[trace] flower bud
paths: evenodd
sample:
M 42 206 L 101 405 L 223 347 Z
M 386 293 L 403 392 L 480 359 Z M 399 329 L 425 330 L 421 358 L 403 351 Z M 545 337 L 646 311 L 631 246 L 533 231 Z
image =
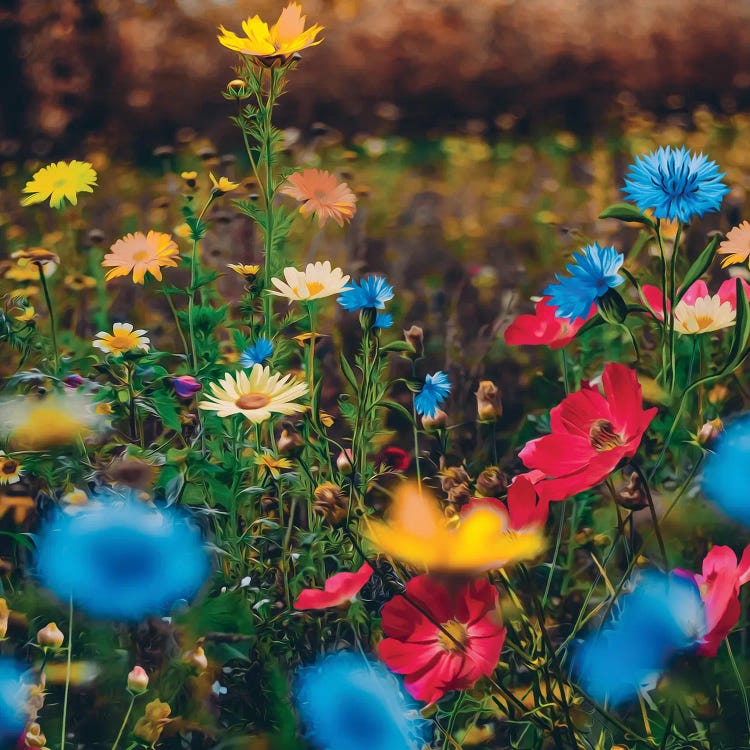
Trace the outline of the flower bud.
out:
M 602 318 L 609 323 L 618 325 L 623 323 L 627 316 L 628 310 L 626 303 L 618 292 L 614 289 L 610 287 L 604 295 L 597 300 L 597 309 Z
M 436 409 L 432 416 L 423 415 L 421 421 L 423 429 L 429 432 L 433 432 L 445 427 L 447 423 L 447 416 L 446 412 L 440 409 Z
M 64 641 L 64 635 L 53 621 L 37 632 L 37 642 L 39 646 L 46 648 L 59 649 Z
M 648 498 L 642 482 L 637 472 L 632 472 L 627 480 L 627 484 L 619 490 L 616 496 L 616 501 L 620 506 L 633 511 L 645 508 L 648 504 Z
M 201 390 L 202 386 L 198 380 L 192 376 L 188 375 L 183 375 L 172 378 L 172 385 L 175 392 L 179 398 L 186 399 L 192 398 L 193 394 Z
M 442 491 L 448 493 L 453 489 L 461 485 L 467 485 L 470 481 L 470 477 L 462 465 L 457 467 L 449 467 L 440 472 L 441 486 Z
M 245 82 L 241 79 L 233 79 L 226 85 L 226 94 L 227 98 L 243 99 L 249 95 L 245 86 Z
M 497 466 L 488 466 L 479 475 L 476 481 L 476 492 L 479 496 L 486 497 L 498 497 L 504 493 L 508 487 L 508 478 Z
M 336 464 L 339 471 L 344 474 L 348 474 L 352 472 L 353 468 L 353 458 L 351 449 L 346 449 L 340 453 L 338 457 L 337 456 Z
M 281 455 L 286 456 L 290 455 L 295 456 L 299 454 L 304 446 L 304 441 L 299 433 L 293 430 L 283 429 L 278 441 L 278 450 Z
M 424 332 L 422 328 L 413 324 L 408 330 L 404 330 L 403 333 L 405 341 L 413 347 L 417 357 L 421 357 L 423 353 L 424 341 Z
M 491 381 L 485 380 L 480 382 L 479 387 L 475 394 L 477 402 L 477 412 L 479 421 L 486 422 L 496 422 L 502 415 L 503 411 L 501 394 L 500 389 Z
M 193 649 L 182 654 L 182 660 L 199 670 L 201 672 L 205 671 L 208 665 L 208 661 L 203 648 L 198 645 Z
M 315 489 L 312 507 L 313 512 L 320 515 L 331 524 L 335 526 L 343 523 L 346 521 L 348 509 L 348 503 L 339 486 L 329 482 L 320 485 Z
M 148 675 L 143 668 L 139 666 L 135 666 L 127 676 L 127 686 L 129 691 L 135 694 L 139 694 L 143 692 L 147 689 L 149 683 L 149 679 Z
M 721 419 L 717 418 L 703 424 L 697 434 L 697 442 L 703 446 L 710 446 L 719 436 L 723 429 L 723 424 Z
M 33 722 L 27 726 L 24 736 L 24 740 L 26 747 L 32 747 L 43 748 L 46 744 L 46 737 L 42 732 L 39 723 Z

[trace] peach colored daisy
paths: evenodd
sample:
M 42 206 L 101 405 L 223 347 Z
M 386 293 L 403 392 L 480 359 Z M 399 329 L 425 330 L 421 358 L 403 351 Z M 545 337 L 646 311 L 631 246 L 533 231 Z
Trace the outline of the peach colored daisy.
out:
M 293 198 L 303 203 L 299 210 L 303 215 L 316 214 L 321 228 L 329 218 L 333 219 L 340 227 L 352 218 L 356 210 L 356 197 L 346 183 L 338 183 L 336 177 L 327 171 L 315 169 L 308 169 L 290 176 L 285 184 L 280 188 L 280 192 Z
M 735 227 L 727 233 L 726 238 L 720 245 L 717 253 L 721 255 L 728 256 L 722 260 L 722 269 L 734 264 L 747 262 L 750 255 L 750 222 L 744 220 L 739 226 Z
M 162 281 L 161 267 L 176 267 L 179 254 L 179 249 L 170 235 L 165 233 L 149 231 L 147 235 L 139 232 L 129 234 L 114 243 L 110 248 L 111 252 L 105 255 L 101 265 L 110 268 L 105 277 L 107 281 L 120 276 L 126 276 L 132 272 L 134 283 L 143 284 L 147 272 L 152 274 L 157 280 Z

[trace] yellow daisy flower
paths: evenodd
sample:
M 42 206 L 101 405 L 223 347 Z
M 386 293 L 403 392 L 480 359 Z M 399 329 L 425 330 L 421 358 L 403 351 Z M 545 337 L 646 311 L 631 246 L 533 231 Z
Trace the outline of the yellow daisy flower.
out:
M 50 206 L 59 209 L 63 208 L 66 200 L 73 205 L 77 205 L 77 193 L 92 193 L 97 179 L 97 174 L 90 163 L 74 160 L 68 163 L 62 161 L 48 165 L 37 171 L 22 191 L 28 194 L 20 203 L 24 206 L 41 203 L 49 199 Z
M 722 260 L 722 269 L 734 264 L 747 262 L 750 257 L 750 222 L 744 220 L 739 226 L 735 227 L 728 232 L 725 239 L 719 246 L 716 254 L 728 256 Z
M 247 280 L 251 281 L 256 278 L 260 271 L 260 266 L 256 264 L 238 264 L 230 263 L 226 266 Z
M 161 267 L 176 267 L 179 256 L 179 249 L 170 235 L 161 232 L 149 231 L 146 236 L 141 232 L 131 233 L 120 239 L 111 246 L 111 252 L 105 255 L 101 265 L 110 268 L 104 278 L 108 281 L 117 277 L 126 276 L 132 272 L 134 283 L 140 284 L 144 283 L 146 273 L 150 273 L 156 280 L 162 281 Z
M 67 275 L 64 280 L 65 287 L 73 291 L 83 291 L 95 288 L 96 286 L 96 279 L 93 277 L 78 273 Z
M 22 473 L 22 466 L 19 462 L 7 455 L 2 451 L 0 451 L 0 485 L 12 484 L 18 482 Z
M 302 15 L 301 6 L 291 2 L 281 13 L 276 23 L 270 27 L 257 15 L 242 22 L 242 30 L 245 36 L 241 37 L 220 25 L 218 40 L 224 46 L 233 51 L 256 58 L 263 63 L 270 62 L 278 58 L 285 59 L 302 50 L 321 43 L 322 39 L 315 39 L 324 28 L 316 24 L 305 30 L 306 17 Z
M 26 267 L 31 265 L 38 266 L 46 266 L 51 264 L 56 267 L 60 262 L 59 256 L 55 253 L 40 247 L 34 247 L 23 250 L 17 251 L 11 254 L 11 258 L 15 260 L 22 267 Z M 48 275 L 45 271 L 45 275 Z
M 240 184 L 231 181 L 227 178 L 222 176 L 217 180 L 213 174 L 214 173 L 208 173 L 213 186 L 213 192 L 217 198 L 238 188 Z
M 285 283 L 275 277 L 271 281 L 277 290 L 269 289 L 270 293 L 287 298 L 289 302 L 296 301 L 306 301 L 323 298 L 341 293 L 349 280 L 349 276 L 344 274 L 340 268 L 332 269 L 330 262 L 326 261 L 308 264 L 304 272 L 299 271 L 293 267 L 284 268 Z
M 281 470 L 286 469 L 290 469 L 294 466 L 289 459 L 283 458 L 274 458 L 272 455 L 264 453 L 265 454 L 256 454 L 253 460 L 254 464 L 266 470 L 271 475 L 273 479 L 278 479 L 280 475 Z
M 92 342 L 94 347 L 99 349 L 107 353 L 118 355 L 137 349 L 141 349 L 148 351 L 150 342 L 149 338 L 144 336 L 146 330 L 140 329 L 136 331 L 131 323 L 114 323 L 112 333 L 102 331 L 97 334 L 97 338 Z
M 675 331 L 681 334 L 701 334 L 733 326 L 736 319 L 736 311 L 729 300 L 722 302 L 720 295 L 716 294 L 698 298 L 691 305 L 682 299 L 674 308 Z
M 274 413 L 287 415 L 303 411 L 305 407 L 294 401 L 307 394 L 308 388 L 306 383 L 293 380 L 290 374 L 282 377 L 279 373 L 271 374 L 270 368 L 255 364 L 249 374 L 243 370 L 233 374 L 228 372 L 222 381 L 210 384 L 211 394 L 204 400 L 199 403 L 199 409 L 216 411 L 220 418 L 242 413 L 250 422 L 259 423 L 265 421 Z

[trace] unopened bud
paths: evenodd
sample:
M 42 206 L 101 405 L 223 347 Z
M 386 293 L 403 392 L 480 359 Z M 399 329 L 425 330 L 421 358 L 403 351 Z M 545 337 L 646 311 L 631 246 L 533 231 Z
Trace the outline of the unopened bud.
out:
M 60 648 L 64 640 L 64 635 L 53 621 L 37 632 L 37 641 L 38 645 L 47 648 L 51 648 L 55 649 Z
M 476 492 L 479 496 L 486 497 L 498 497 L 504 493 L 508 487 L 508 478 L 497 466 L 488 466 L 479 475 L 476 481 Z
M 330 482 L 326 482 L 317 487 L 314 492 L 314 499 L 312 505 L 313 512 L 319 514 L 331 524 L 335 526 L 343 523 L 346 521 L 348 510 L 348 502 L 341 490 L 338 486 Z
M 283 429 L 278 441 L 278 450 L 280 454 L 285 456 L 290 455 L 294 456 L 299 454 L 304 446 L 304 442 L 300 434 L 293 430 Z
M 352 472 L 353 466 L 353 458 L 351 449 L 345 449 L 339 453 L 336 462 L 337 467 L 340 472 L 344 474 L 348 474 Z
M 441 488 L 444 492 L 448 493 L 453 489 L 463 484 L 468 484 L 471 480 L 463 465 L 456 467 L 449 467 L 440 472 Z
M 42 733 L 40 725 L 35 722 L 33 722 L 27 726 L 24 736 L 24 740 L 26 747 L 32 747 L 43 748 L 46 744 L 46 736 Z
M 206 670 L 208 665 L 208 661 L 203 648 L 201 646 L 197 646 L 193 649 L 182 654 L 182 660 L 194 667 L 202 672 Z
M 422 328 L 413 324 L 408 330 L 404 330 L 403 333 L 405 341 L 411 345 L 415 351 L 417 357 L 421 357 L 423 353 L 424 341 L 424 332 Z
M 496 422 L 502 415 L 503 411 L 501 394 L 500 389 L 491 381 L 485 380 L 480 382 L 479 387 L 475 394 L 477 402 L 477 412 L 479 421 L 486 422 Z
M 597 300 L 597 308 L 599 313 L 604 320 L 610 323 L 618 325 L 623 323 L 627 317 L 628 311 L 627 305 L 619 293 L 614 288 L 609 288 L 606 293 Z
M 648 504 L 648 499 L 645 488 L 641 479 L 637 472 L 632 472 L 627 480 L 627 484 L 619 490 L 616 496 L 617 503 L 622 507 L 631 510 L 639 510 L 645 508 Z
M 424 415 L 421 420 L 423 429 L 430 432 L 436 431 L 445 427 L 447 423 L 447 416 L 446 412 L 440 409 L 436 409 L 434 413 L 430 416 Z
M 0 598 L 0 639 L 6 638 L 5 637 L 7 633 L 10 611 L 7 602 L 5 598 Z
M 708 446 L 715 441 L 723 430 L 723 424 L 721 419 L 718 418 L 705 422 L 698 432 L 697 437 L 698 443 L 703 446 Z
M 148 675 L 143 668 L 139 666 L 135 666 L 128 675 L 127 680 L 127 688 L 133 693 L 138 694 L 144 692 L 147 688 L 149 683 L 149 679 Z

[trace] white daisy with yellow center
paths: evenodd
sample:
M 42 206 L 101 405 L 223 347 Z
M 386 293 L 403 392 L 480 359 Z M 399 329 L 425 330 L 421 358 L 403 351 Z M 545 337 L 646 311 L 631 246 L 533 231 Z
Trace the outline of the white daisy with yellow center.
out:
M 302 411 L 307 407 L 295 401 L 308 393 L 308 387 L 306 383 L 294 380 L 291 375 L 271 374 L 270 368 L 255 364 L 249 374 L 244 370 L 233 374 L 228 372 L 219 383 L 210 383 L 210 389 L 212 393 L 199 403 L 199 408 L 216 412 L 220 418 L 242 413 L 250 422 L 257 423 L 265 421 L 274 413 L 287 415 Z
M 127 323 L 114 323 L 112 333 L 102 331 L 96 334 L 96 338 L 93 342 L 93 346 L 107 353 L 118 355 L 137 349 L 149 350 L 150 339 L 144 335 L 148 332 L 142 329 L 134 330 L 133 324 Z
M 346 286 L 350 277 L 344 274 L 340 268 L 332 268 L 329 261 L 308 264 L 303 272 L 291 267 L 284 268 L 285 282 L 275 278 L 271 280 L 276 289 L 269 290 L 270 293 L 287 298 L 290 302 L 295 301 L 307 301 L 323 298 L 341 293 Z
M 718 294 L 698 298 L 691 304 L 683 300 L 677 304 L 674 311 L 675 323 L 675 331 L 682 334 L 694 335 L 714 331 L 733 326 L 736 318 L 736 311 L 730 301 L 722 301 Z

